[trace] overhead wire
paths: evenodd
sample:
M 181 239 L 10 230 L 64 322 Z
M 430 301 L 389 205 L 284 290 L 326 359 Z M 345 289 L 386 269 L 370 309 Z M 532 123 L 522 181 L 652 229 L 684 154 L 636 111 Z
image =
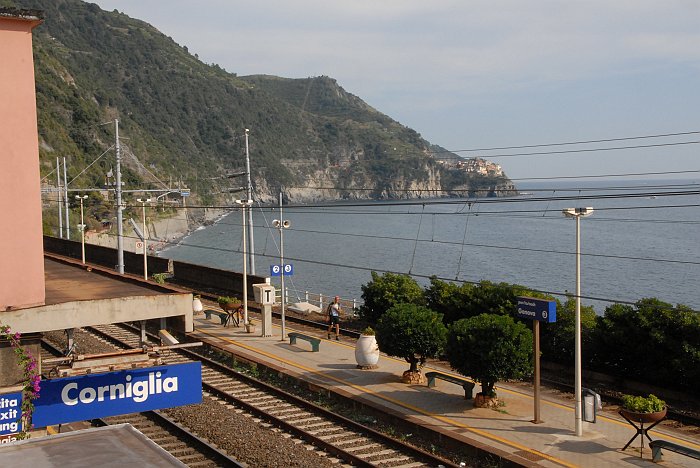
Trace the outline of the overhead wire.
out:
M 293 257 L 285 257 L 290 261 L 297 261 L 315 265 L 339 267 L 355 270 L 362 271 L 384 273 L 405 274 L 404 272 L 378 268 L 374 268 L 351 265 L 341 264 L 337 262 L 328 262 L 317 260 L 312 260 Z M 184 241 L 175 242 L 169 241 L 157 241 L 172 246 L 177 245 L 183 247 L 188 247 L 212 251 L 231 253 L 242 253 L 242 250 L 237 250 L 218 247 L 201 245 L 188 243 Z M 432 275 L 418 274 L 414 273 L 409 276 L 429 280 L 433 278 L 444 281 L 467 283 L 477 285 L 485 281 L 484 279 L 478 280 L 460 279 L 456 280 L 449 278 Z M 586 295 L 579 296 L 584 299 L 614 304 L 621 304 L 634 305 L 638 302 L 633 301 Z M 528 288 L 530 290 L 555 296 L 570 297 L 571 293 L 567 291 L 556 291 Z M 137 237 L 126 235 L 122 237 L 137 239 Z M 268 258 L 276 258 L 269 255 L 259 255 Z M 108 234 L 114 237 L 115 234 Z M 692 311 L 699 313 L 700 311 Z

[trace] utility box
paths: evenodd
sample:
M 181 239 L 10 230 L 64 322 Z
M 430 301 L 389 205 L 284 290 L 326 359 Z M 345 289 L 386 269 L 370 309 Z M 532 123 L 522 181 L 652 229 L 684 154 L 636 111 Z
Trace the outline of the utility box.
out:
M 275 287 L 267 283 L 260 284 L 253 284 L 255 302 L 261 304 L 262 328 L 262 337 L 272 336 L 272 306 L 275 302 Z
M 267 283 L 260 284 L 253 284 L 254 296 L 255 302 L 259 303 L 262 305 L 271 305 L 275 303 L 275 287 Z
M 588 422 L 595 423 L 597 411 L 602 409 L 602 403 L 600 395 L 590 389 L 582 388 L 582 417 L 583 421 Z

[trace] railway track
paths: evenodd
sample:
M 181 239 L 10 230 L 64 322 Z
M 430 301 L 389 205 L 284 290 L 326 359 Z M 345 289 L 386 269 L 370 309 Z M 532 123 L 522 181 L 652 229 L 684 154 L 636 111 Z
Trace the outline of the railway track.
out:
M 343 462 L 355 466 L 412 468 L 422 466 L 459 466 L 447 460 L 424 451 L 365 426 L 298 397 L 187 350 L 181 349 L 163 355 L 164 364 L 175 364 L 197 360 L 202 362 L 202 379 L 204 392 L 222 402 L 222 408 L 243 410 L 256 418 L 266 422 Z M 116 325 L 106 325 L 87 329 L 102 338 L 123 348 L 134 348 L 139 346 L 139 332 Z
M 127 423 L 131 425 L 187 466 L 198 468 L 221 467 L 244 467 L 240 463 L 190 431 L 158 411 L 147 411 L 140 413 L 136 413 L 91 420 L 92 424 L 96 426 L 113 425 Z M 63 352 L 47 341 L 42 341 L 42 360 L 62 356 Z

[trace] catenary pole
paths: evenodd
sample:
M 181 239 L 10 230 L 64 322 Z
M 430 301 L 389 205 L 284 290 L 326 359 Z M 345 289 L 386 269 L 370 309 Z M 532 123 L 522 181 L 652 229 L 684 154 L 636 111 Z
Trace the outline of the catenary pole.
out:
M 115 118 L 115 129 L 116 175 L 116 186 L 115 190 L 117 207 L 117 250 L 118 252 L 117 267 L 119 274 L 124 274 L 123 227 L 123 215 L 122 198 L 121 175 L 121 151 L 119 137 L 119 120 Z
M 285 327 L 285 311 L 286 305 L 285 290 L 284 275 L 285 277 L 284 256 L 284 235 L 283 237 L 284 224 L 282 198 L 282 192 L 279 193 L 279 217 L 280 251 L 280 261 L 281 295 L 281 340 L 284 341 L 286 332 Z
M 57 157 L 56 160 L 57 184 L 56 187 L 58 211 L 59 231 L 59 238 L 63 238 L 63 225 L 62 202 L 61 178 L 60 171 L 60 166 L 59 157 Z
M 63 167 L 64 189 L 65 211 L 66 239 L 70 239 L 70 234 L 69 203 L 68 193 L 67 170 L 67 166 L 66 159 L 67 158 L 63 157 Z
M 256 275 L 255 262 L 254 226 L 253 221 L 253 212 L 252 207 L 248 211 L 248 231 L 249 255 L 248 253 L 251 274 Z M 249 133 L 249 129 L 245 129 L 246 164 L 246 200 L 252 200 L 252 188 L 249 151 L 249 143 L 248 139 Z

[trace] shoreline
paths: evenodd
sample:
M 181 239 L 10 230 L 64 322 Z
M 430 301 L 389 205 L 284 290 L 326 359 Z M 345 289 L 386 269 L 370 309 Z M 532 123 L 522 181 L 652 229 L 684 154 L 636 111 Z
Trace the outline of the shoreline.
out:
M 183 210 L 172 217 L 152 219 L 147 219 L 148 234 L 147 247 L 150 254 L 157 255 L 161 252 L 175 246 L 198 229 L 204 226 L 216 223 L 229 212 L 223 209 L 207 209 L 195 209 Z M 113 248 L 117 248 L 117 235 L 110 230 L 109 232 L 100 232 L 90 231 L 86 232 L 85 243 Z M 142 248 L 137 249 L 137 242 L 141 243 L 131 227 L 124 229 L 123 240 L 123 250 L 138 253 L 143 253 Z M 141 230 L 143 225 L 137 224 Z M 124 226 L 128 225 L 125 221 Z

